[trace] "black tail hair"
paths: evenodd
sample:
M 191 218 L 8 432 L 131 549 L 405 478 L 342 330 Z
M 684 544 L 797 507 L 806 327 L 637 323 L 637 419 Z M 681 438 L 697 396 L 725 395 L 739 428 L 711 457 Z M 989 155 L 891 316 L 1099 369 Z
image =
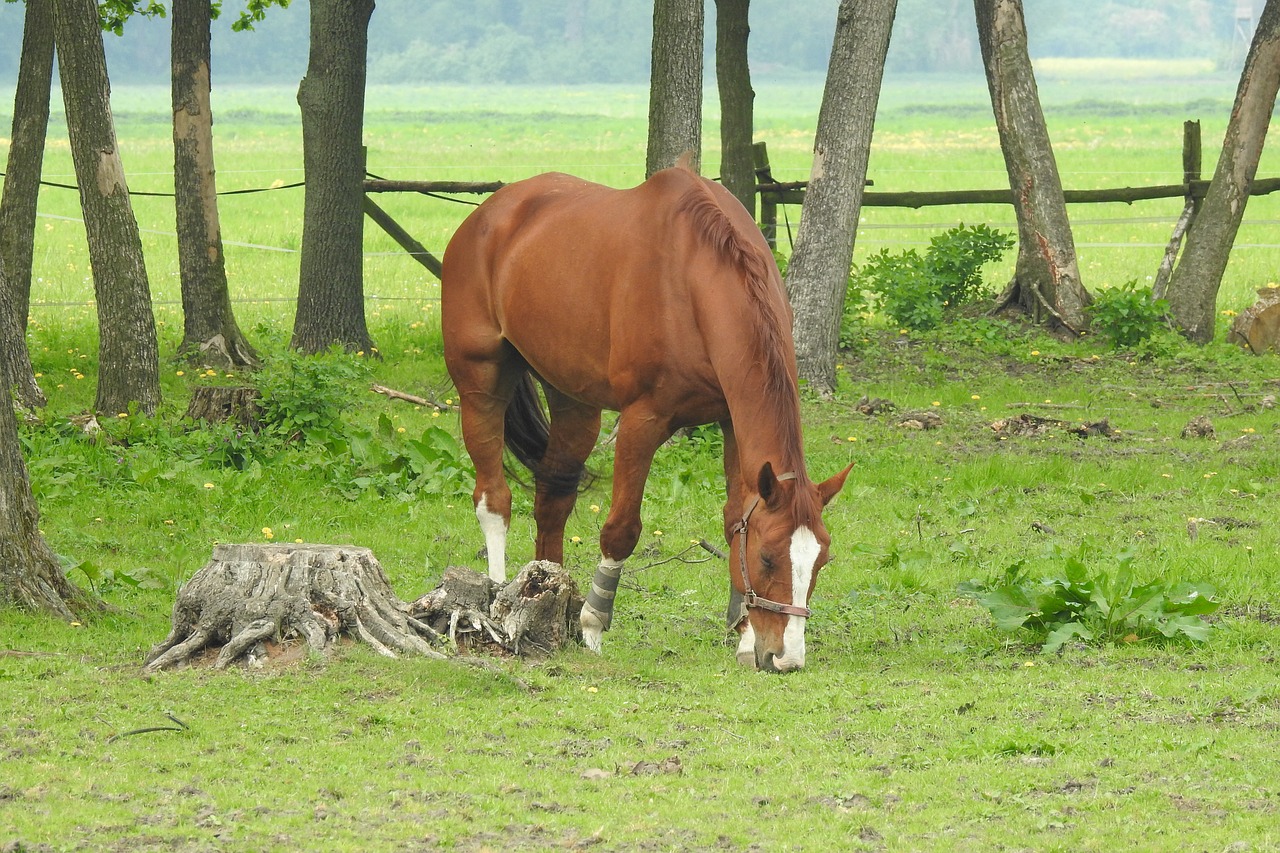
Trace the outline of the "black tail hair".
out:
M 535 481 L 545 487 L 549 495 L 558 496 L 573 493 L 584 484 L 585 467 L 581 465 L 572 470 L 545 471 L 542 463 L 549 444 L 549 420 L 538 393 L 536 379 L 528 372 L 517 386 L 515 394 L 505 413 L 505 445 L 518 461 L 533 474 Z M 515 477 L 515 473 L 508 468 L 508 473 Z

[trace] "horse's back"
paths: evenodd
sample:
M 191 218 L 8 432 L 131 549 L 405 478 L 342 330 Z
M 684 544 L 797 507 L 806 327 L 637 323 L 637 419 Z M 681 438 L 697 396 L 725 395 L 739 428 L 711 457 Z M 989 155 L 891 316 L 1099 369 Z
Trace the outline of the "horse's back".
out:
M 670 381 L 676 360 L 685 380 L 701 388 L 717 385 L 705 348 L 699 315 L 711 280 L 727 270 L 740 282 L 741 275 L 695 222 L 698 201 L 731 232 L 761 238 L 749 215 L 726 192 L 683 168 L 660 171 L 636 188 L 618 190 L 553 172 L 506 186 L 477 208 L 457 231 L 444 256 L 443 287 L 446 359 L 469 347 L 476 353 L 505 341 L 515 348 L 541 377 L 574 396 L 608 408 L 619 408 L 643 386 Z M 722 299 L 717 299 L 713 311 L 727 310 Z

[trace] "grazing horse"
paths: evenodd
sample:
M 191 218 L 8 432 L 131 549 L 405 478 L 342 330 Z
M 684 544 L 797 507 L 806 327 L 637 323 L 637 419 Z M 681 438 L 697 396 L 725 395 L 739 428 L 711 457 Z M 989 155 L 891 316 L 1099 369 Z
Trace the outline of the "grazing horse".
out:
M 805 663 L 804 631 L 818 570 L 828 559 L 829 536 L 821 519 L 822 507 L 838 493 L 850 469 L 816 485 L 805 471 L 790 308 L 772 254 L 750 215 L 723 187 L 681 166 L 659 171 L 637 188 L 617 190 L 562 174 L 546 174 L 508 185 L 480 205 L 458 228 L 443 258 L 442 321 L 446 365 L 459 393 L 463 438 L 476 470 L 475 511 L 486 540 L 489 577 L 503 582 L 512 496 L 503 471 L 504 444 L 533 472 L 535 483 L 536 558 L 562 563 L 564 526 L 575 501 L 585 461 L 598 439 L 603 408 L 619 412 L 611 505 L 600 535 L 601 558 L 581 618 L 585 644 L 599 652 L 602 632 L 608 629 L 623 562 L 634 551 L 641 533 L 641 497 L 655 451 L 681 427 L 717 422 L 723 427 L 727 502 L 723 513 L 731 573 L 730 624 L 739 630 L 738 660 L 771 671 L 797 670 Z M 549 423 L 536 394 L 535 379 L 543 386 Z

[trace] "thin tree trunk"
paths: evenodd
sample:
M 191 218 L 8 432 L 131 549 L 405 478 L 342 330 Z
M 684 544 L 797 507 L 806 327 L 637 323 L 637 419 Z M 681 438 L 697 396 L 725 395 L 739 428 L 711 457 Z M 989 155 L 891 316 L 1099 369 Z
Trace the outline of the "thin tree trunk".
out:
M 1205 344 L 1214 339 L 1217 295 L 1254 180 L 1280 85 L 1280 0 L 1267 0 L 1254 34 L 1252 44 L 1243 69 L 1220 157 L 1207 193 L 1188 230 L 1181 258 L 1170 277 L 1167 294 L 1173 319 L 1186 337 L 1197 343 Z
M 702 92 L 704 8 L 701 0 L 655 0 L 654 7 L 646 176 L 673 165 L 685 153 L 691 154 L 689 165 L 696 171 L 700 168 L 701 146 L 701 96 Z
M 131 205 L 109 106 L 110 91 L 96 1 L 92 0 L 54 0 L 55 40 L 72 154 L 81 198 L 93 274 L 100 333 L 96 411 L 112 414 L 126 412 L 132 402 L 150 415 L 160 403 L 156 330 L 138 226 Z
M 839 332 L 865 182 L 877 104 L 897 0 L 841 0 L 814 146 L 814 159 L 794 251 L 788 268 L 787 285 L 794 311 L 794 336 L 800 377 L 821 394 L 835 390 L 835 369 Z
M 755 218 L 756 206 L 755 176 L 752 145 L 753 139 L 753 112 L 754 92 L 752 88 L 748 60 L 749 22 L 749 0 L 716 0 L 717 18 L 716 67 L 721 117 L 720 135 L 721 139 L 721 182 Z
M 11 350 L 0 355 L 0 362 L 7 366 L 0 379 L 3 390 L 15 389 L 19 403 L 29 408 L 43 406 L 46 400 L 35 378 L 25 341 L 29 312 L 35 225 L 43 156 L 47 131 L 54 50 L 51 0 L 27 0 L 22 48 L 15 95 L 13 123 L 0 210 L 0 253 L 8 272 L 7 283 L 0 292 L 0 324 L 7 324 L 3 337 Z
M 974 0 L 980 45 L 1019 227 L 1019 250 L 1014 277 L 1001 303 L 1016 302 L 1038 322 L 1058 325 L 1076 334 L 1088 326 L 1087 306 L 1093 301 L 1081 282 L 1062 187 L 1040 103 L 1027 47 L 1027 38 L 1021 0 Z
M 297 98 L 301 109 L 306 187 L 298 304 L 292 346 L 306 353 L 317 353 L 337 344 L 351 351 L 372 352 L 372 342 L 367 331 L 363 291 L 363 196 L 364 162 L 362 140 L 368 25 L 374 6 L 373 0 L 314 0 L 310 4 L 310 51 L 307 72 L 300 85 Z
M 178 352 L 192 362 L 221 368 L 258 366 L 257 354 L 236 324 L 229 293 L 217 206 L 210 96 L 210 12 L 208 0 L 172 0 L 172 90 L 176 212 L 179 264 L 184 317 L 184 336 Z
M 10 394 L 0 392 L 0 607 L 15 606 L 49 613 L 68 620 L 95 608 L 95 600 L 83 591 L 69 582 L 56 556 L 47 545 L 40 532 L 38 510 L 32 494 L 25 464 L 21 452 L 14 409 Z M 0 290 L 8 291 L 6 268 L 0 257 Z M 0 340 L 0 358 L 12 349 L 12 341 Z

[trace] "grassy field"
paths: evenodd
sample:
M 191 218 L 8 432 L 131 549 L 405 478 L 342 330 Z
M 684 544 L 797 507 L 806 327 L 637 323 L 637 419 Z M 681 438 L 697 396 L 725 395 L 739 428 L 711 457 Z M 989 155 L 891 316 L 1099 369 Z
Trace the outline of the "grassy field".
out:
M 30 348 L 51 406 L 22 433 L 45 534 L 79 583 L 93 583 L 118 612 L 76 625 L 9 612 L 0 615 L 0 844 L 40 850 L 553 849 L 1056 850 L 1280 850 L 1274 744 L 1279 718 L 1280 581 L 1275 574 L 1279 415 L 1266 396 L 1280 393 L 1280 362 L 1217 344 L 1148 361 L 1094 342 L 1066 346 L 1021 328 L 971 320 L 931 334 L 903 335 L 874 319 L 842 363 L 838 399 L 804 404 L 809 467 L 819 477 L 856 462 L 848 487 L 827 512 L 836 557 L 815 594 L 808 669 L 786 678 L 739 669 L 721 623 L 727 571 L 690 542 L 716 536 L 723 494 L 714 433 L 682 438 L 660 453 L 645 497 L 643 546 L 625 572 L 617 616 L 601 657 L 575 649 L 536 667 L 506 662 L 493 671 L 437 662 L 386 661 L 359 647 L 279 669 L 137 675 L 143 654 L 166 634 L 174 592 L 220 542 L 301 540 L 370 546 L 405 599 L 432 588 L 447 564 L 482 566 L 466 474 L 410 484 L 381 477 L 348 439 L 375 433 L 380 415 L 405 430 L 384 441 L 386 454 L 437 428 L 456 434 L 456 419 L 367 393 L 368 381 L 447 400 L 433 281 L 371 226 L 365 236 L 370 325 L 383 360 L 330 359 L 319 370 L 340 441 L 246 443 L 224 429 L 193 430 L 179 418 L 194 384 L 237 380 L 166 363 L 163 408 L 156 418 L 113 418 L 95 443 L 67 423 L 91 404 L 96 362 L 92 286 L 74 192 L 43 191 Z M 370 170 L 386 177 L 512 180 L 554 168 L 622 186 L 643 170 L 644 92 L 635 90 L 420 90 L 372 92 L 367 120 Z M 1074 642 L 1047 656 L 1032 632 L 1000 632 L 961 584 L 992 583 L 1020 559 L 1034 576 L 1059 577 L 1070 554 L 1095 573 L 1113 573 L 1128 552 L 1140 580 L 1212 583 L 1222 603 L 1208 643 Z M 1207 153 L 1221 134 L 1234 85 L 1200 70 L 1178 89 L 1196 104 L 1167 104 L 1168 83 L 1131 82 L 1121 98 L 1071 67 L 1051 69 L 1041 85 L 1067 187 L 1176 182 L 1182 118 L 1203 118 Z M 1004 174 L 980 84 L 899 80 L 881 112 L 871 173 L 880 189 L 999 187 Z M 303 199 L 299 189 L 223 199 L 224 234 L 240 323 L 273 359 L 260 382 L 282 381 L 297 366 L 283 353 L 291 328 Z M 299 181 L 302 155 L 291 90 L 220 92 L 216 128 L 221 190 Z M 1153 274 L 1178 206 L 1073 210 L 1086 285 L 1094 289 Z M 165 190 L 171 183 L 165 91 L 114 93 L 123 156 L 134 190 Z M 820 91 L 811 83 L 759 82 L 758 121 L 780 178 L 803 178 Z M 1253 199 L 1223 291 L 1222 310 L 1241 310 L 1280 267 L 1275 200 Z M 136 199 L 166 355 L 181 335 L 171 201 Z M 1012 225 L 1005 209 L 866 210 L 857 253 L 910 246 L 959 221 Z M 431 249 L 441 249 L 467 206 L 399 196 L 380 201 Z M 568 568 L 588 583 L 607 492 L 588 491 L 570 522 Z M 1112 425 L 1115 436 L 1078 438 L 1064 428 L 1005 437 L 992 425 L 1019 414 Z M 530 498 L 518 494 L 511 563 L 531 557 Z M 52 181 L 71 174 L 65 141 L 54 141 L 45 172 Z M 920 432 L 897 425 L 905 412 L 937 413 L 940 427 Z M 897 409 L 867 417 L 854 408 L 862 394 L 892 400 Z M 131 729 L 168 724 L 168 711 L 191 728 L 110 739 Z M 1212 418 L 1215 438 L 1182 436 L 1194 416 Z M 1280 173 L 1271 154 L 1259 174 Z

